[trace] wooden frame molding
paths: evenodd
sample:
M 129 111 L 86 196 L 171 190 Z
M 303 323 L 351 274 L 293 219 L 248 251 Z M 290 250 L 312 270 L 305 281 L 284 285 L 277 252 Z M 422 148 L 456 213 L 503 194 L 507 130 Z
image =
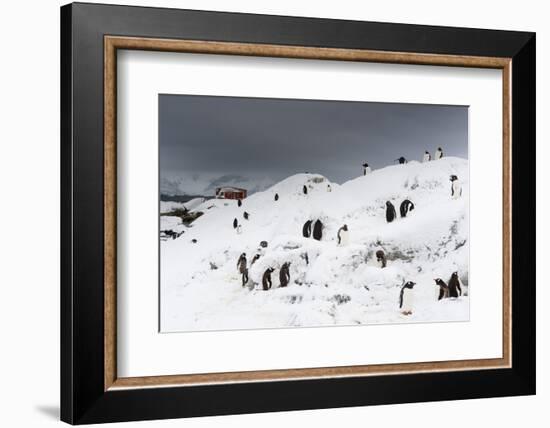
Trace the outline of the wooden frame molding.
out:
M 243 43 L 105 36 L 104 41 L 104 390 L 131 388 L 198 385 L 320 378 L 355 377 L 381 375 L 508 368 L 512 367 L 512 304 L 511 300 L 512 266 L 512 167 L 511 163 L 512 63 L 511 58 L 447 55 L 291 46 Z M 215 54 L 370 62 L 468 67 L 501 69 L 503 84 L 503 298 L 503 341 L 502 358 L 433 362 L 274 370 L 121 378 L 117 378 L 116 355 L 117 332 L 116 309 L 116 250 L 116 191 L 117 187 L 116 154 L 116 121 L 117 49 L 160 51 L 188 53 Z

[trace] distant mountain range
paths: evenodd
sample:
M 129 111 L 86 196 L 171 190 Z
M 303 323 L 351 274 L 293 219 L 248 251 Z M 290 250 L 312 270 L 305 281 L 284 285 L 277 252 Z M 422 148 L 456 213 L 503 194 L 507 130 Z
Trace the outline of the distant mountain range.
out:
M 267 177 L 258 179 L 233 174 L 223 175 L 205 175 L 196 174 L 188 176 L 181 176 L 161 177 L 160 184 L 161 200 L 175 200 L 162 198 L 174 197 L 191 199 L 198 196 L 205 197 L 214 197 L 216 188 L 226 186 L 243 188 L 248 191 L 248 195 L 265 190 L 274 184 L 273 180 Z M 187 202 L 184 200 L 177 200 L 181 202 Z

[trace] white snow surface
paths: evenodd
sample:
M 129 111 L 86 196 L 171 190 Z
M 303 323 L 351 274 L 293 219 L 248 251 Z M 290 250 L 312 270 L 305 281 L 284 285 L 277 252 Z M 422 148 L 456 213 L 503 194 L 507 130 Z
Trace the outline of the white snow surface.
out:
M 193 210 L 204 202 L 205 202 L 206 198 L 201 197 L 197 197 L 192 199 L 185 203 L 181 202 L 173 201 L 160 201 L 160 213 L 168 213 L 176 209 L 181 209 L 185 208 L 189 210 Z
M 389 166 L 338 185 L 317 174 L 297 174 L 245 199 L 240 208 L 234 200 L 207 200 L 193 209 L 205 213 L 190 225 L 180 238 L 161 242 L 161 332 L 376 324 L 384 323 L 463 321 L 469 320 L 468 273 L 469 244 L 468 239 L 469 210 L 468 161 L 463 159 L 448 157 L 425 163 L 412 161 L 407 164 Z M 440 277 L 447 283 L 453 271 L 458 271 L 464 295 L 457 299 L 436 300 L 439 290 L 433 279 Z M 403 315 L 398 308 L 401 286 L 407 281 L 415 281 L 413 315 Z M 320 219 L 324 224 L 322 241 L 302 237 L 302 226 L 307 219 Z M 250 280 L 244 288 L 236 266 L 239 255 L 244 252 L 247 256 Z M 279 288 L 279 268 L 286 262 L 291 262 L 289 287 Z M 463 188 L 462 198 L 451 200 L 451 173 L 458 176 Z M 262 289 L 261 276 L 268 267 L 276 268 L 272 275 L 273 289 L 266 291 Z M 399 218 L 399 204 L 408 198 L 416 205 L 406 218 Z M 386 223 L 385 204 L 388 199 L 394 204 L 398 217 L 393 223 Z M 337 230 L 346 223 L 350 232 L 347 245 L 337 245 Z M 374 253 L 381 248 L 389 260 L 386 268 L 379 268 Z M 242 227 L 239 235 L 233 227 L 234 217 Z M 251 257 L 261 253 L 260 259 L 250 268 Z M 268 248 L 259 248 L 262 240 L 268 241 Z M 249 221 L 243 218 L 244 210 L 250 214 Z M 302 190 L 304 183 L 309 189 L 305 196 Z M 327 183 L 331 183 L 332 191 L 327 193 Z M 274 201 L 274 194 L 279 193 L 279 201 Z M 307 252 L 309 263 L 304 259 Z

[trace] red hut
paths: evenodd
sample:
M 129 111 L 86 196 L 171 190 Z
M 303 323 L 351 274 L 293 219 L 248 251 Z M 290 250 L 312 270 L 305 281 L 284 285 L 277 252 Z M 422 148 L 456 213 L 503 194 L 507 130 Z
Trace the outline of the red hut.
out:
M 247 190 L 245 189 L 234 187 L 217 187 L 216 190 L 216 198 L 225 199 L 242 199 L 246 198 L 247 194 Z

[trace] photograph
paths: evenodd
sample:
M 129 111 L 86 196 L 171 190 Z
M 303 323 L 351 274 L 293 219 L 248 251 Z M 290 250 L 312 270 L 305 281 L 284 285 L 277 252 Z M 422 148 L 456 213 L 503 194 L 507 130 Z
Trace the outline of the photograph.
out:
M 159 158 L 160 332 L 222 331 L 226 330 L 469 321 L 469 225 L 468 106 L 291 99 L 159 94 Z

